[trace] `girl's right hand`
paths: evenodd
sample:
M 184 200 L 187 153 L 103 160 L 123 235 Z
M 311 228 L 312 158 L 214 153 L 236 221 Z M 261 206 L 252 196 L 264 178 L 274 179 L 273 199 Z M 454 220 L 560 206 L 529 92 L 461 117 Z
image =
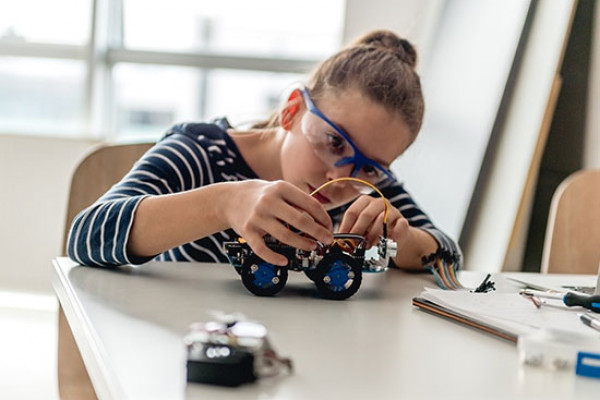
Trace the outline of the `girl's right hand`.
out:
M 284 243 L 296 248 L 308 251 L 315 249 L 316 245 L 315 239 L 327 245 L 333 241 L 332 222 L 325 209 L 319 201 L 292 184 L 284 181 L 247 180 L 235 183 L 235 187 L 226 203 L 225 217 L 230 227 L 246 241 L 258 257 L 271 264 L 285 266 L 288 261 L 286 257 L 273 251 L 266 246 L 263 237 L 267 234 Z M 296 228 L 300 233 L 293 232 L 288 226 Z

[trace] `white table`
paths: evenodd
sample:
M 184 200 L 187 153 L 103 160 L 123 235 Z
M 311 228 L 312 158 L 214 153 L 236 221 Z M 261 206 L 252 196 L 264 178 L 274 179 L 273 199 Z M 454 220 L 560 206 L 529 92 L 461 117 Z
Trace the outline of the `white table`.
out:
M 79 348 L 95 390 L 100 399 L 317 399 L 561 399 L 591 399 L 600 397 L 600 380 L 578 377 L 572 373 L 547 371 L 519 365 L 517 348 L 511 343 L 421 311 L 411 305 L 411 298 L 420 294 L 424 286 L 435 287 L 432 276 L 389 270 L 383 274 L 365 275 L 359 293 L 345 301 L 331 301 L 318 298 L 313 284 L 302 273 L 290 272 L 287 287 L 275 298 L 255 297 L 244 288 L 236 272 L 229 265 L 192 263 L 150 263 L 138 268 L 126 267 L 116 270 L 82 267 L 63 257 L 54 261 L 53 285 Z M 186 352 L 182 340 L 191 322 L 215 319 L 210 311 L 239 312 L 266 325 L 275 350 L 294 361 L 294 374 L 265 379 L 233 389 L 185 383 Z M 482 274 L 465 272 L 460 276 L 464 284 L 475 286 L 484 278 Z M 497 286 L 502 290 L 515 290 L 515 285 L 495 275 Z

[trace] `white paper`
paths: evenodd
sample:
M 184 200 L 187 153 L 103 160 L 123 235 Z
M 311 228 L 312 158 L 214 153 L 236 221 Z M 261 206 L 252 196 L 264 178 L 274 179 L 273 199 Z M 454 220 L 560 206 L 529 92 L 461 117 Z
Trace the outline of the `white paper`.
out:
M 467 291 L 451 291 L 427 288 L 420 296 L 424 299 L 474 319 L 519 335 L 531 332 L 540 328 L 568 330 L 600 339 L 600 332 L 595 331 L 582 323 L 577 313 L 588 311 L 580 307 L 566 307 L 559 301 L 550 301 L 537 309 L 530 300 L 516 293 L 502 293 L 498 292 L 480 293 L 474 293 Z

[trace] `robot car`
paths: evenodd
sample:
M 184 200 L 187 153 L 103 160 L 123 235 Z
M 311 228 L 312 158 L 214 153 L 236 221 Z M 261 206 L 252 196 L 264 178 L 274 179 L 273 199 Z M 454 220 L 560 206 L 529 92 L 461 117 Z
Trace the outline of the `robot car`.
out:
M 236 241 L 224 243 L 224 249 L 230 262 L 241 276 L 244 286 L 251 292 L 259 296 L 272 296 L 282 290 L 287 281 L 289 271 L 302 271 L 314 282 L 320 294 L 327 299 L 341 300 L 349 298 L 357 292 L 361 284 L 363 272 L 382 272 L 386 270 L 390 257 L 395 257 L 397 247 L 396 243 L 390 239 L 380 238 L 377 247 L 378 258 L 365 258 L 366 242 L 365 237 L 355 234 L 335 234 L 333 242 L 329 246 L 319 242 L 316 250 L 306 251 L 295 248 L 280 242 L 270 236 L 265 236 L 265 242 L 270 249 L 288 258 L 288 265 L 284 267 L 277 266 L 264 261 L 255 254 L 247 243 L 241 238 Z

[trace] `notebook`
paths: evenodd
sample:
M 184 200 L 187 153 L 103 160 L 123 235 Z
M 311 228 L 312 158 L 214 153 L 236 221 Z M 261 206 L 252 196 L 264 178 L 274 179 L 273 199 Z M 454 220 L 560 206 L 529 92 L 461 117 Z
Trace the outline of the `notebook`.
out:
M 578 314 L 586 310 L 579 307 L 567 307 L 559 303 L 551 306 L 544 306 L 538 309 L 527 299 L 517 293 L 490 292 L 486 293 L 474 293 L 464 290 L 454 291 L 426 288 L 420 296 L 413 298 L 413 305 L 423 310 L 452 320 L 465 325 L 494 335 L 500 338 L 516 343 L 519 336 L 530 333 L 542 328 L 565 330 L 598 337 L 598 332 L 592 330 L 581 322 Z

